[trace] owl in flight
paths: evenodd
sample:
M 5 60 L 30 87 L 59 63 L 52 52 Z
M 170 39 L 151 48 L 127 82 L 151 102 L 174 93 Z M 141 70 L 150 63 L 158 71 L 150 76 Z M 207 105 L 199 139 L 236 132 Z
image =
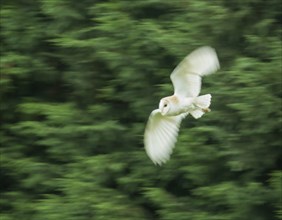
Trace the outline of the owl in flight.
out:
M 210 111 L 209 107 L 211 103 L 211 95 L 207 94 L 199 96 L 201 85 L 201 77 L 216 72 L 220 67 L 217 55 L 213 48 L 206 46 L 197 49 L 185 57 L 183 61 L 174 69 L 170 76 L 174 89 L 174 95 L 162 98 L 159 103 L 159 108 L 153 111 L 150 115 L 145 129 L 144 140 L 145 149 L 150 159 L 156 164 L 160 165 L 168 160 L 176 143 L 179 129 L 182 120 L 189 114 L 190 114 L 196 119 L 200 118 L 204 114 Z

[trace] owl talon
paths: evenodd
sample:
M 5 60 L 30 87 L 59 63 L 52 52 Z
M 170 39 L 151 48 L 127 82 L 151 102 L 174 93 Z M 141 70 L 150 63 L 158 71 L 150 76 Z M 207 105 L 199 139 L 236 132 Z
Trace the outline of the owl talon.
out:
M 206 113 L 207 113 L 211 111 L 211 109 L 207 108 L 201 110 Z

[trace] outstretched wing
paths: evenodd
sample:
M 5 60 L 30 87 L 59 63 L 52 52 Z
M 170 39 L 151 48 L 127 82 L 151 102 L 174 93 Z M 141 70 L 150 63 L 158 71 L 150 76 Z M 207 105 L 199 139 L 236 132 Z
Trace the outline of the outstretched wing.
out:
M 201 88 L 201 76 L 208 75 L 213 73 L 220 68 L 220 67 L 217 55 L 214 49 L 210 47 L 206 46 L 197 49 L 184 58 L 174 70 L 170 76 L 174 87 L 174 91 L 175 95 L 179 96 L 188 97 L 195 97 L 199 95 Z
M 176 143 L 179 129 L 182 119 L 186 117 L 187 113 L 182 114 L 177 116 L 164 116 L 160 113 L 159 109 L 155 109 L 150 115 L 145 130 L 144 139 L 145 149 L 148 155 L 153 162 L 160 165 L 168 160 Z

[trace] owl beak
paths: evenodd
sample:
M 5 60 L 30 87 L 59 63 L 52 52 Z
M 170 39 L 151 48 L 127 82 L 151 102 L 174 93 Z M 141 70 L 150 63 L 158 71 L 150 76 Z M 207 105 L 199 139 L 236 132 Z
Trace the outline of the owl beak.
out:
M 159 104 L 159 108 L 160 112 L 164 117 L 165 114 L 165 109 L 163 100 L 161 100 Z
M 167 112 L 165 108 L 164 107 L 160 107 L 162 108 L 159 108 L 160 112 L 163 116 L 165 116 Z

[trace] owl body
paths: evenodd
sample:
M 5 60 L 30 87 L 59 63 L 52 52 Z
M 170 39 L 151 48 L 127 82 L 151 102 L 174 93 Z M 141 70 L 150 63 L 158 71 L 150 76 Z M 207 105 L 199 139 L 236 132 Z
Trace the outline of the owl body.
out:
M 209 94 L 199 96 L 201 88 L 201 80 L 203 76 L 211 74 L 220 68 L 219 62 L 215 51 L 213 48 L 206 46 L 197 49 L 185 57 L 173 71 L 170 76 L 174 89 L 174 95 L 162 98 L 159 103 L 159 108 L 152 111 L 148 120 L 144 135 L 144 141 L 145 149 L 152 162 L 160 165 L 168 160 L 176 143 L 179 129 L 182 120 L 189 114 L 196 119 L 200 118 L 206 113 L 210 111 L 209 107 L 211 103 L 211 95 Z
M 174 95 L 163 98 L 163 99 L 160 100 L 159 109 L 161 110 L 161 114 L 164 116 L 176 116 L 183 113 L 189 113 L 189 112 L 194 110 L 195 109 L 195 105 L 193 104 L 195 99 L 194 97 L 178 97 Z

